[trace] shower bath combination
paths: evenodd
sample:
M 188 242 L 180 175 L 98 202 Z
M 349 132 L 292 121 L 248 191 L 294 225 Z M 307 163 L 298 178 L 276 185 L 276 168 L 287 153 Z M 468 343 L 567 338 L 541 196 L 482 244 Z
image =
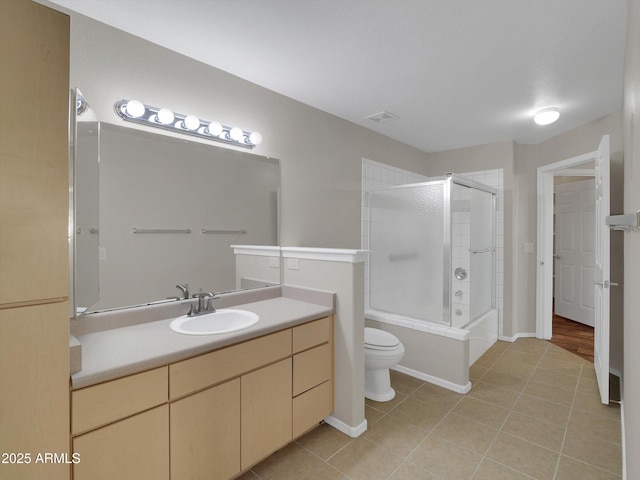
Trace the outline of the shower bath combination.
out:
M 442 179 L 369 191 L 370 233 L 370 308 L 456 328 L 463 328 L 495 307 L 496 192 L 494 188 L 454 175 L 450 175 Z
M 468 389 L 468 367 L 498 339 L 498 313 L 496 306 L 496 189 L 455 174 L 449 175 L 424 182 L 369 190 L 367 194 L 369 217 L 369 303 L 367 307 L 367 318 L 370 326 L 382 327 L 400 337 L 407 348 L 405 359 L 399 367 L 428 380 L 433 376 L 436 383 L 447 375 L 426 371 L 434 365 L 448 362 L 443 358 L 430 358 L 431 350 L 450 350 L 453 363 L 462 365 L 452 381 L 457 391 Z M 444 342 L 455 339 L 468 346 L 445 346 Z

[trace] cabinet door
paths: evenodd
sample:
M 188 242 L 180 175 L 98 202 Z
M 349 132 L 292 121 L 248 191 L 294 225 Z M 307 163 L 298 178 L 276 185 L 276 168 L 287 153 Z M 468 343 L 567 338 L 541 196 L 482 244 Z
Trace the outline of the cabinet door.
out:
M 68 148 L 69 99 L 69 16 L 33 2 L 1 0 L 0 5 L 0 88 L 2 92 L 2 107 L 0 111 L 0 227 L 0 304 L 26 304 L 64 301 L 68 296 L 69 245 L 68 240 L 69 191 Z
M 243 470 L 249 467 L 292 440 L 292 368 L 291 357 L 279 362 L 252 372 L 241 377 L 241 437 L 242 441 L 241 456 Z
M 325 418 L 330 415 L 333 410 L 333 390 L 331 381 L 327 381 L 307 391 L 293 399 L 293 423 L 292 432 L 293 438 L 297 438 Z
M 73 443 L 73 450 L 80 455 L 80 462 L 74 465 L 73 480 L 102 480 L 125 479 L 148 480 L 169 480 L 169 429 L 168 406 L 164 405 L 74 438 Z
M 170 405 L 171 445 L 171 480 L 190 479 L 225 480 L 240 472 L 240 379 L 238 378 L 174 402 Z

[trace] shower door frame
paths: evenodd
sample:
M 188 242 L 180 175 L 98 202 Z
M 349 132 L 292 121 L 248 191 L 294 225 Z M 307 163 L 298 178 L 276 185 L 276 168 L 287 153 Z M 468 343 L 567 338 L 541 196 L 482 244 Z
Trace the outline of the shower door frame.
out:
M 443 291 L 443 317 L 440 323 L 451 327 L 452 323 L 451 313 L 452 309 L 452 233 L 452 215 L 451 200 L 453 183 L 470 188 L 474 188 L 492 194 L 492 243 L 491 294 L 491 309 L 495 308 L 496 300 L 496 239 L 497 235 L 496 228 L 496 204 L 497 189 L 455 174 L 448 173 L 443 177 L 437 177 L 424 182 L 413 183 L 372 189 L 367 191 L 368 199 L 367 204 L 371 205 L 370 194 L 380 191 L 392 190 L 442 184 L 443 190 Z M 371 208 L 369 208 L 369 239 L 371 236 Z M 369 270 L 369 285 L 371 285 L 371 264 Z
M 492 187 L 456 174 L 447 174 L 445 178 L 456 184 L 486 192 L 492 195 L 492 230 L 491 234 L 492 238 L 491 287 L 491 309 L 496 309 L 496 257 L 497 247 L 496 243 L 497 237 L 496 225 L 497 221 L 497 189 Z M 452 287 L 452 274 L 451 255 L 449 255 L 449 260 L 448 277 L 445 290 L 449 290 L 445 300 L 449 302 L 449 325 L 452 325 L 451 312 L 452 299 L 451 295 Z M 451 206 L 451 197 L 452 187 L 448 188 L 449 195 L 446 199 L 446 203 Z M 447 221 L 449 225 L 445 229 L 451 229 L 452 217 L 450 212 Z M 449 236 L 449 253 L 451 250 L 451 236 Z M 469 318 L 469 323 L 476 319 Z

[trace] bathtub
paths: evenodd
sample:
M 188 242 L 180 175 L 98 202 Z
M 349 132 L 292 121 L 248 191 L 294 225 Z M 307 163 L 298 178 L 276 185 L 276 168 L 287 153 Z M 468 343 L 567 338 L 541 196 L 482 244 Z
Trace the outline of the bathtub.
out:
M 471 388 L 469 377 L 469 367 L 498 340 L 498 309 L 492 309 L 475 319 L 463 328 L 456 328 L 433 322 L 424 321 L 382 311 L 369 309 L 365 313 L 365 325 L 387 331 L 398 337 L 405 347 L 405 357 L 394 369 L 398 371 L 459 393 L 467 393 Z

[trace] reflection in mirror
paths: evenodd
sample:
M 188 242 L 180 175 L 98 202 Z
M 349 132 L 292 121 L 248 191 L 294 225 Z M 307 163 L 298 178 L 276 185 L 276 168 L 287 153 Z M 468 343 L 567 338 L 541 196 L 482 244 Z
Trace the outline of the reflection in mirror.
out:
M 72 171 L 73 199 L 72 208 L 74 229 L 72 258 L 73 278 L 71 293 L 72 317 L 81 315 L 99 299 L 99 262 L 98 258 L 99 240 L 98 230 L 99 224 L 98 192 L 99 178 L 99 148 L 100 124 L 95 114 L 79 90 L 75 89 L 74 95 L 75 109 L 75 120 L 74 124 L 75 134 Z
M 278 199 L 280 184 L 279 160 L 220 147 L 102 123 L 100 136 L 100 299 L 93 311 L 150 303 L 184 296 L 177 284 L 188 284 L 190 293 L 231 291 L 240 288 L 271 285 L 280 283 L 279 262 L 273 259 L 264 258 L 266 268 L 246 282 L 236 282 L 236 256 L 231 245 L 278 246 Z

